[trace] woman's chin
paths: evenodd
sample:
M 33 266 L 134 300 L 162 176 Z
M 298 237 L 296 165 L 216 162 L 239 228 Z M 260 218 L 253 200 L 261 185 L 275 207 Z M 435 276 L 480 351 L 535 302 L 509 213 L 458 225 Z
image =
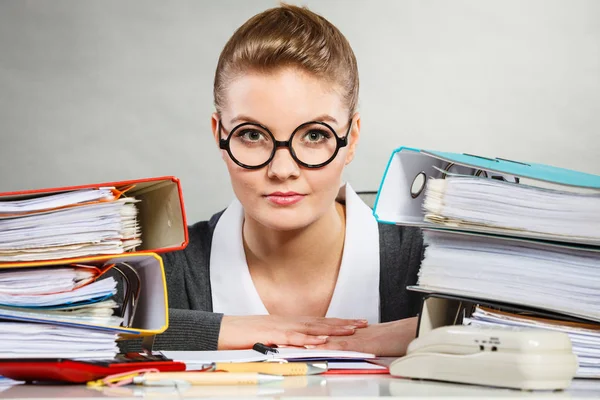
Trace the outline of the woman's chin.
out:
M 310 214 L 307 214 L 298 209 L 280 208 L 276 208 L 263 211 L 257 220 L 260 224 L 270 229 L 280 231 L 291 231 L 304 228 L 314 222 L 314 219 L 309 218 Z

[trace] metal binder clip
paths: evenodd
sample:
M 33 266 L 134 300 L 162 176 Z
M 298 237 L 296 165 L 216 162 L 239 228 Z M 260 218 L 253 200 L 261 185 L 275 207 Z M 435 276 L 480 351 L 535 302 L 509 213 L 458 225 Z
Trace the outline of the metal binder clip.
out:
M 140 278 L 138 272 L 132 266 L 125 262 L 122 262 L 115 265 L 112 269 L 118 272 L 122 276 L 124 283 L 124 293 L 123 304 L 121 310 L 121 317 L 124 318 L 123 325 L 126 327 L 132 327 L 141 290 Z

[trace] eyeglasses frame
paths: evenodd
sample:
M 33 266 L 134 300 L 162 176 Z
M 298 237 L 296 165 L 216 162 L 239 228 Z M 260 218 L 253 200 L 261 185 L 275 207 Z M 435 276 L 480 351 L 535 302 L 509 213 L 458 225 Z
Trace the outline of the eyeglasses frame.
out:
M 320 121 L 312 121 L 306 122 L 298 126 L 292 133 L 290 137 L 287 141 L 277 141 L 271 131 L 265 126 L 261 124 L 252 122 L 245 122 L 237 125 L 230 131 L 226 139 L 221 138 L 221 132 L 222 126 L 220 118 L 217 122 L 219 138 L 219 145 L 220 149 L 225 150 L 234 163 L 243 168 L 248 169 L 259 169 L 264 167 L 271 163 L 278 148 L 283 147 L 288 148 L 292 157 L 296 163 L 306 168 L 313 169 L 321 168 L 332 162 L 336 157 L 340 149 L 348 145 L 348 137 L 352 127 L 353 119 L 349 119 L 349 127 L 344 137 L 339 137 L 337 133 L 331 126 L 324 122 Z M 307 164 L 298 159 L 291 144 L 296 133 L 304 127 L 312 124 L 317 124 L 325 127 L 333 133 L 336 139 L 336 149 L 331 157 L 325 162 L 318 164 Z M 259 127 L 268 133 L 273 141 L 274 145 L 270 156 L 267 161 L 257 166 L 250 166 L 242 163 L 233 156 L 230 146 L 230 140 L 232 136 L 236 131 L 245 126 L 255 126 Z

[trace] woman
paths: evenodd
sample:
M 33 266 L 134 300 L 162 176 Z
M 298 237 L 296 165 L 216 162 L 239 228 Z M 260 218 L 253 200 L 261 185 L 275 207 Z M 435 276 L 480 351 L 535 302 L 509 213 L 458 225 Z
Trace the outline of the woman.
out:
M 348 185 L 340 186 L 343 168 L 353 160 L 360 134 L 361 120 L 356 110 L 359 84 L 356 58 L 346 38 L 328 21 L 304 8 L 284 5 L 255 15 L 236 31 L 223 50 L 218 63 L 214 85 L 215 112 L 212 116 L 212 131 L 230 175 L 236 199 L 225 211 L 189 228 L 190 244 L 185 250 L 165 255 L 170 311 L 170 328 L 156 339 L 155 349 L 205 350 L 249 348 L 257 342 L 320 348 L 358 350 L 384 355 L 402 355 L 415 334 L 419 297 L 406 291 L 406 286 L 415 283 L 422 252 L 421 236 L 417 230 L 378 225 L 371 211 Z

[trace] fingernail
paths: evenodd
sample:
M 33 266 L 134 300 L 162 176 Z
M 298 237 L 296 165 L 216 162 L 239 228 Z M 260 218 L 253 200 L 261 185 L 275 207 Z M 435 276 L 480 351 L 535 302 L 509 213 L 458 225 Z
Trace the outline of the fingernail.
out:
M 358 323 L 361 324 L 368 324 L 368 320 L 362 319 L 361 320 L 357 320 Z
M 313 349 L 317 347 L 314 345 L 305 345 L 304 347 L 307 349 Z
M 356 328 L 356 326 L 345 326 L 342 328 L 350 330 L 355 330 Z
M 328 339 L 329 336 L 318 336 L 317 338 L 324 341 Z

